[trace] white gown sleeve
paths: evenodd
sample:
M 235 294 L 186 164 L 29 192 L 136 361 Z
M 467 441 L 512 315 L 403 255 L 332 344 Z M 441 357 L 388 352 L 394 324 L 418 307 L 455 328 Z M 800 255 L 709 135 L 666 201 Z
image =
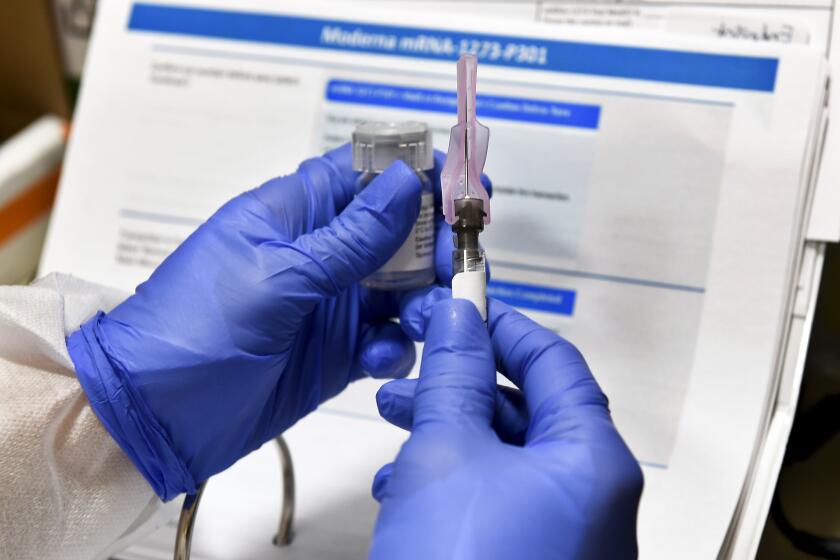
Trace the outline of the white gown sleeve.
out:
M 0 559 L 49 558 L 97 559 L 105 557 L 156 514 L 162 504 L 144 479 L 102 426 L 90 407 L 76 378 L 72 362 L 65 347 L 65 337 L 100 309 L 109 310 L 127 295 L 64 275 L 51 275 L 31 286 L 0 286 Z

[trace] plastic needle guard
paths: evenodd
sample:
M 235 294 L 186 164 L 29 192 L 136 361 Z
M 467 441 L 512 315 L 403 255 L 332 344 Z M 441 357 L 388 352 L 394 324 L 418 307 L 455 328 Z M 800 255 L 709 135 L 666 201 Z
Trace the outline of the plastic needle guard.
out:
M 441 173 L 441 180 L 443 211 L 447 223 L 452 224 L 457 220 L 454 209 L 454 201 L 463 198 L 482 198 L 485 215 L 484 223 L 489 224 L 491 219 L 489 197 L 481 181 L 481 175 L 485 164 L 489 139 L 489 129 L 476 121 L 476 90 L 477 60 L 474 54 L 462 54 L 457 63 L 457 124 L 451 128 L 449 148 L 445 164 Z

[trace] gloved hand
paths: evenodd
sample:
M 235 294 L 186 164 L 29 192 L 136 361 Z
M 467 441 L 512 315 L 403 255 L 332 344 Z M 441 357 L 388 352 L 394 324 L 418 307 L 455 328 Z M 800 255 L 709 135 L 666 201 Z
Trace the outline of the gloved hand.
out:
M 420 380 L 395 380 L 383 386 L 376 397 L 383 417 L 400 426 L 411 425 L 412 433 L 393 464 L 384 466 L 374 479 L 373 494 L 381 503 L 370 558 L 466 559 L 627 558 L 637 555 L 636 516 L 643 482 L 640 468 L 611 422 L 607 401 L 576 347 L 498 301 L 488 301 L 488 331 L 474 306 L 466 300 L 441 299 L 441 288 L 402 312 L 416 334 L 426 333 Z M 495 381 L 497 368 L 523 390 L 522 394 L 499 391 Z
M 398 295 L 365 290 L 357 283 L 385 263 L 407 237 L 418 214 L 421 186 L 414 172 L 401 162 L 395 163 L 356 197 L 349 145 L 321 157 L 304 162 L 295 174 L 271 181 L 230 201 L 187 239 L 132 296 L 108 314 L 100 313 L 68 338 L 68 347 L 80 380 L 98 417 L 163 499 L 194 491 L 197 485 L 277 435 L 350 383 L 361 376 L 398 377 L 408 374 L 415 360 L 414 345 L 389 318 L 398 314 Z M 451 275 L 451 238 L 440 219 L 438 269 L 445 276 Z

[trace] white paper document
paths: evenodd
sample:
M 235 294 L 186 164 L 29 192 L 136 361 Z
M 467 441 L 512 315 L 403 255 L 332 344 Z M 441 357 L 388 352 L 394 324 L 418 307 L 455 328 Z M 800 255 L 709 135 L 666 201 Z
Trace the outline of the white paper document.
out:
M 714 557 L 722 546 L 766 420 L 782 366 L 778 350 L 788 328 L 810 200 L 826 82 L 826 65 L 820 51 L 801 44 L 720 41 L 687 34 L 581 29 L 488 18 L 446 17 L 383 7 L 214 0 L 152 3 L 117 0 L 100 5 L 61 187 L 40 272 L 59 270 L 130 290 L 225 200 L 274 176 L 291 172 L 301 160 L 348 141 L 355 125 L 366 120 L 421 120 L 433 127 L 436 147 L 445 148 L 455 112 L 455 58 L 464 50 L 479 55 L 477 115 L 492 130 L 486 169 L 494 184 L 493 221 L 482 237 L 494 274 L 487 293 L 516 306 L 578 345 L 610 400 L 615 422 L 643 467 L 646 480 L 638 527 L 643 558 Z M 378 419 L 373 396 L 378 383 L 363 380 L 287 433 L 299 464 L 299 531 L 288 557 L 363 557 L 377 509 L 368 491 L 376 469 L 394 457 L 405 434 Z M 280 483 L 273 450 L 267 446 L 211 481 L 196 531 L 195 558 L 271 557 L 270 537 L 279 507 L 278 489 L 251 500 L 248 493 Z M 132 558 L 159 557 L 174 533 L 170 526 L 126 554 Z

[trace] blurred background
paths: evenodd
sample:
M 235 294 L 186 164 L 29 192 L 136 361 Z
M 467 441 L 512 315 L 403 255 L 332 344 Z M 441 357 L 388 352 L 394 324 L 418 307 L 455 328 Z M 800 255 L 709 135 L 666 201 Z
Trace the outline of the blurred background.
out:
M 83 72 L 86 45 L 96 4 L 94 0 L 4 0 L 0 14 L 0 284 L 25 284 L 35 277 L 68 136 L 72 132 L 72 113 Z M 840 348 L 840 246 L 829 244 L 798 410 L 784 465 L 775 493 L 774 506 L 766 524 L 758 557 L 762 559 L 840 557 L 840 436 Z

